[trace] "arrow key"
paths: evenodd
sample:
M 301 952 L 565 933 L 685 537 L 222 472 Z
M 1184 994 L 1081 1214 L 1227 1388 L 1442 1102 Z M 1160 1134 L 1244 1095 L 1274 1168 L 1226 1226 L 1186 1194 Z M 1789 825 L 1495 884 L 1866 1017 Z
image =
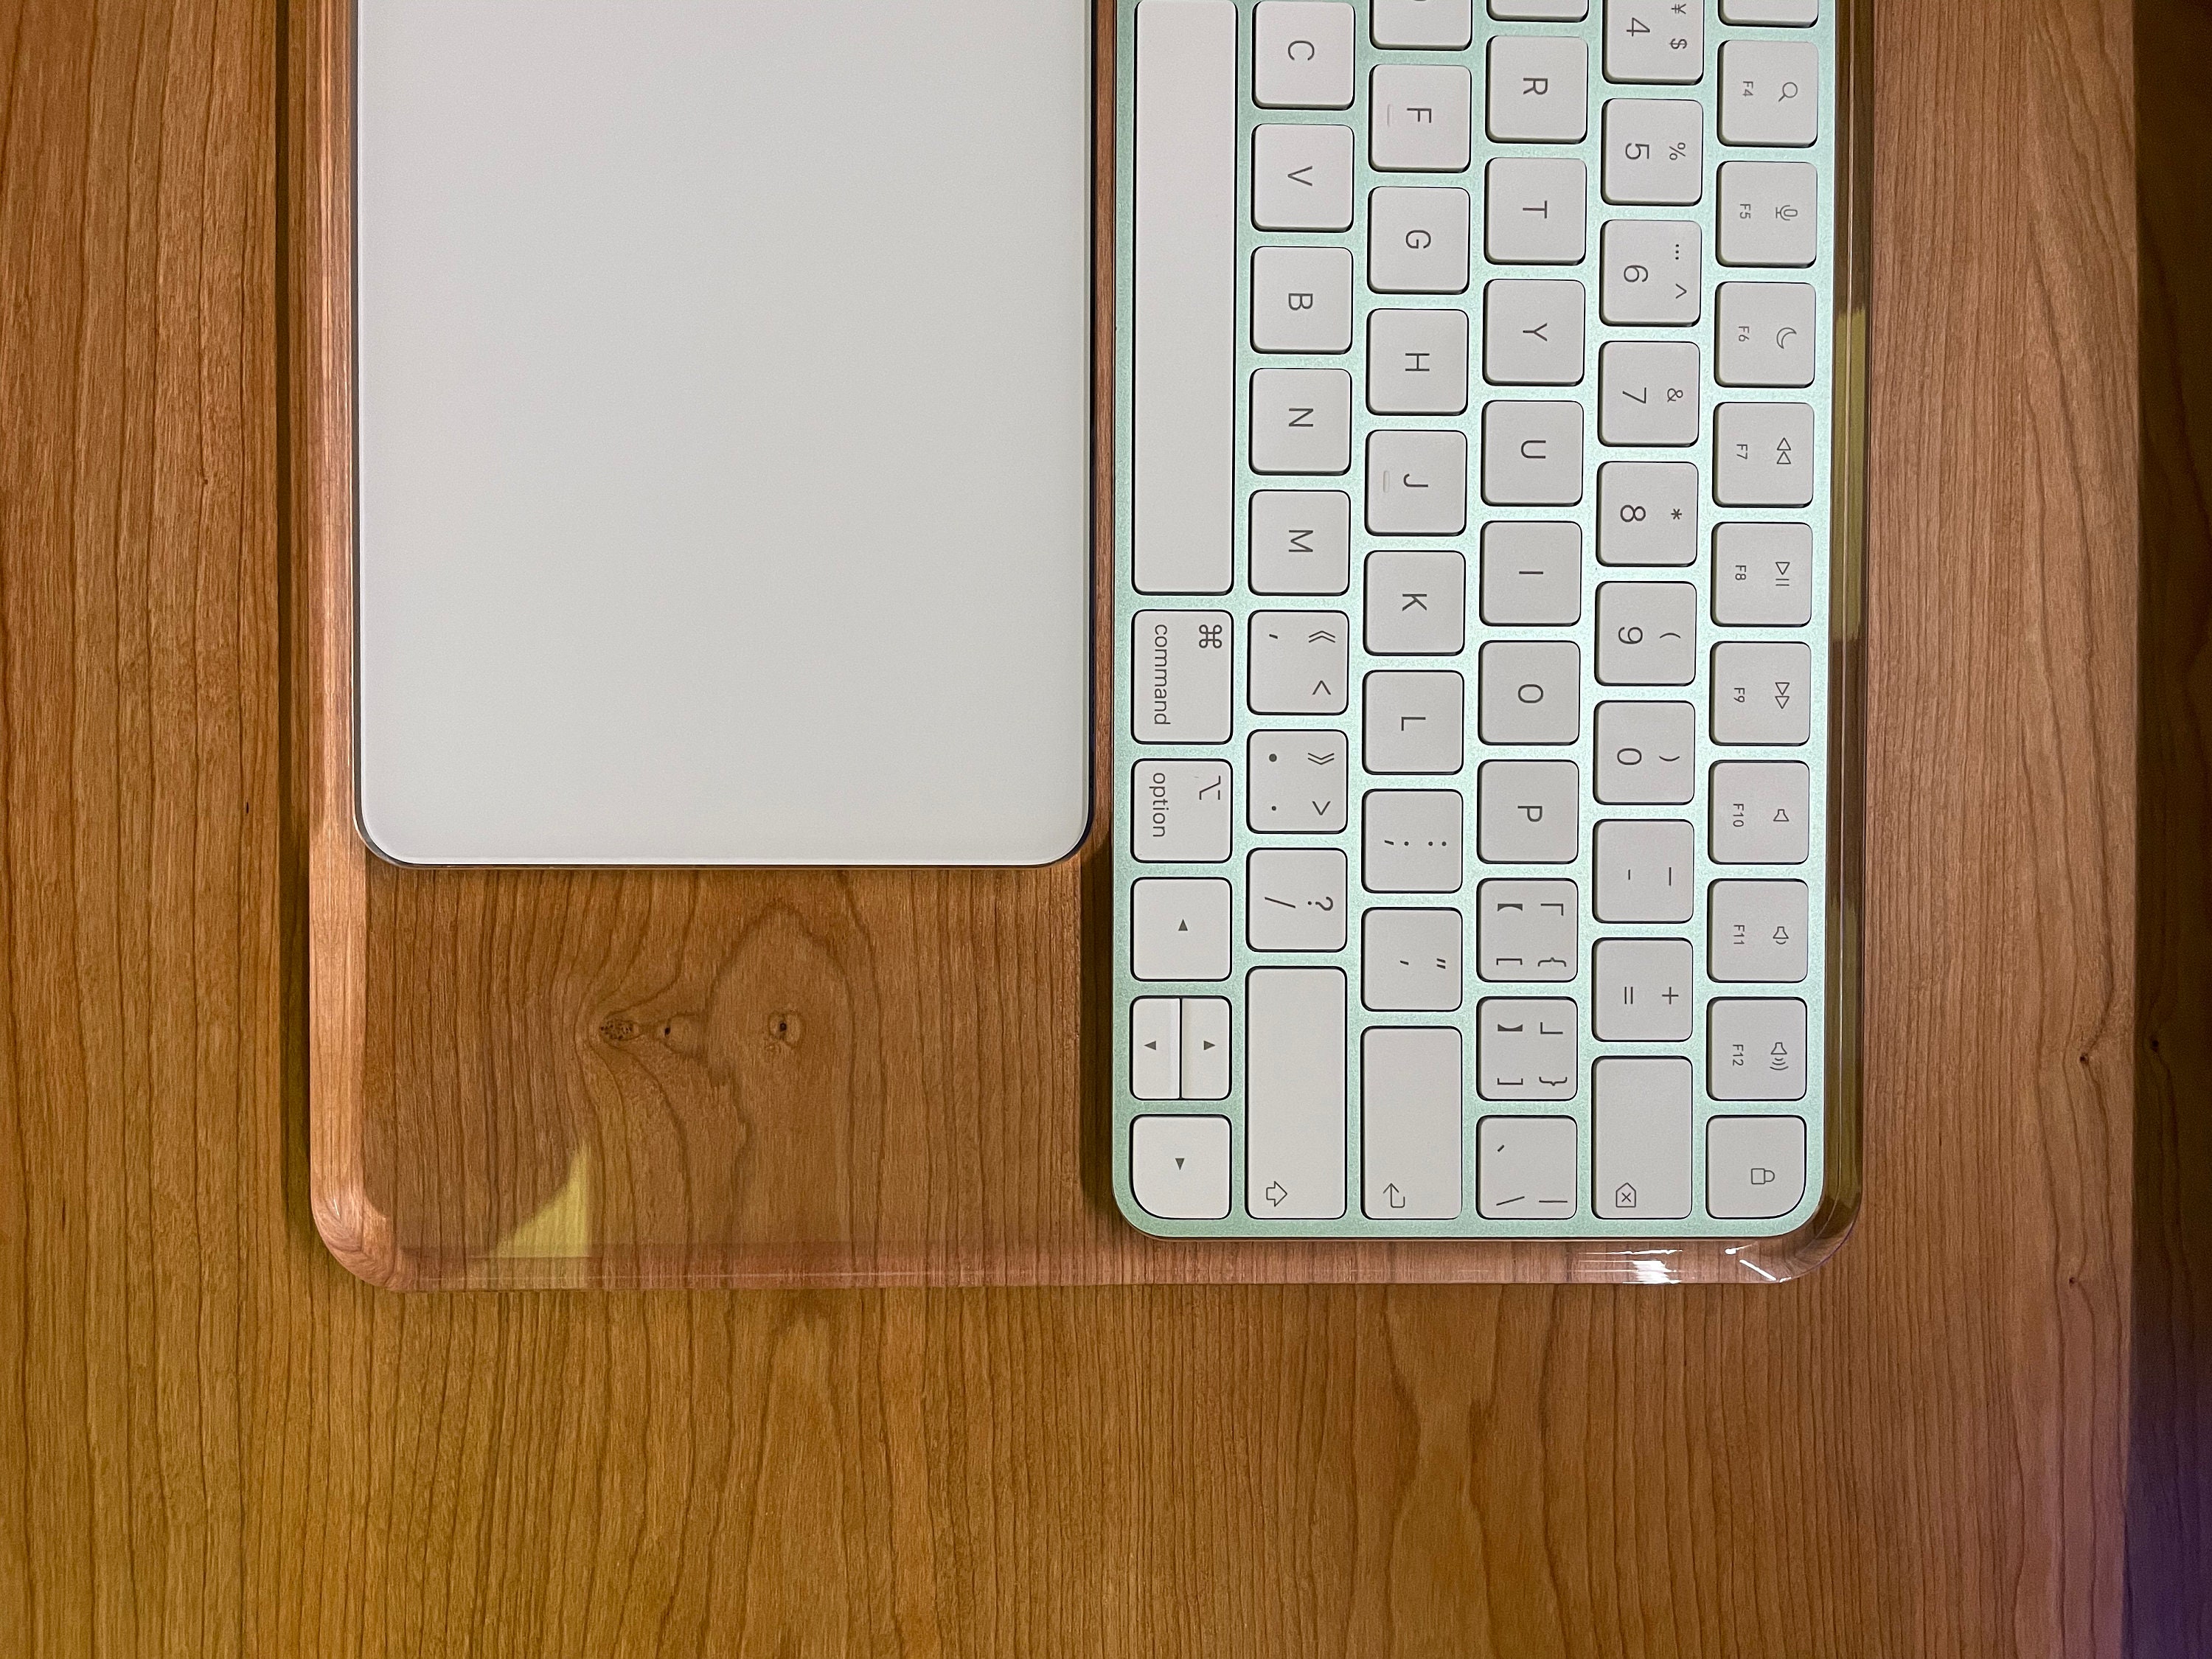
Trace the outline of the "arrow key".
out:
M 1181 1097 L 1189 1100 L 1215 1101 L 1227 1098 L 1231 1090 L 1231 1004 L 1224 999 L 1194 998 L 1183 1000 L 1181 1006 Z
M 1172 998 L 1141 998 L 1131 1005 L 1130 1092 L 1135 1099 L 1168 1102 L 1180 1097 L 1182 1087 L 1182 1001 Z
M 1229 1215 L 1231 1192 L 1231 1125 L 1226 1118 L 1210 1115 L 1145 1115 L 1133 1121 L 1129 1172 L 1133 1195 L 1146 1212 L 1164 1219 L 1219 1220 Z

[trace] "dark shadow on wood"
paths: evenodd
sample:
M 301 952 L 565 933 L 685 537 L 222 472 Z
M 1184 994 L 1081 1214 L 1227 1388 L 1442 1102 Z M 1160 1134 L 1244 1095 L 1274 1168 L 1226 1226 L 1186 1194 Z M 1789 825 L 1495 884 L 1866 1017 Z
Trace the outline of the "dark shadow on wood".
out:
M 2136 1133 L 2129 1519 L 2130 1650 L 2139 1659 L 2198 1659 L 2212 1651 L 2212 0 L 2136 0 L 2136 74 L 2141 252 L 2142 584 L 2139 738 Z

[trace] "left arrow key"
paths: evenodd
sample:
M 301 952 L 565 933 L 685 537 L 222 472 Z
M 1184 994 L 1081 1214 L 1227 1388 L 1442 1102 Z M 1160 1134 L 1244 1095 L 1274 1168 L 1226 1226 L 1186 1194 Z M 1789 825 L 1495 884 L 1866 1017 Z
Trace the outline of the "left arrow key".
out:
M 1182 1000 L 1173 998 L 1143 998 L 1132 1003 L 1130 1087 L 1133 1098 L 1150 1101 L 1169 1101 L 1181 1098 L 1182 1034 Z

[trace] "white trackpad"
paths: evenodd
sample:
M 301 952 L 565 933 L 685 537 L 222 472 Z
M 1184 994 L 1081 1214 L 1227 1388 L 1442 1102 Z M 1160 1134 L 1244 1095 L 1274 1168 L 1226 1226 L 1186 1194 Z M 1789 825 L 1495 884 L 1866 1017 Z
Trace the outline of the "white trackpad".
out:
M 419 864 L 1024 864 L 1055 860 L 1081 839 L 1090 811 L 1090 3 L 1071 0 L 360 0 L 358 36 L 359 777 L 363 832 L 386 857 Z

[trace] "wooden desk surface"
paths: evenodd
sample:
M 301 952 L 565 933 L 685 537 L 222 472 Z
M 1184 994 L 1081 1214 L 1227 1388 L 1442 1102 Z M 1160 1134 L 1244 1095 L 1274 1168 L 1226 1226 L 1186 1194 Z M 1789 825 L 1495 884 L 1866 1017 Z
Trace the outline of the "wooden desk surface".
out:
M 2203 517 L 2187 438 L 2139 469 L 2134 32 L 2127 0 L 1879 0 L 1867 1205 L 1856 1237 L 1811 1280 L 1775 1290 L 1338 1289 L 392 1297 L 353 1281 L 322 1252 L 307 1210 L 301 845 L 283 811 L 290 424 L 279 397 L 281 0 L 4 0 L 0 14 L 0 1653 L 1055 1653 L 1865 1656 L 2118 1654 L 2132 1601 L 2142 1652 L 2212 1651 L 2201 1577 L 2212 1505 L 2204 1475 L 2189 1206 L 2203 1030 L 2166 1000 L 2144 1006 L 2162 1092 L 2137 1124 L 2137 963 L 2178 972 L 2136 937 L 2138 538 L 2146 511 L 2184 544 Z M 2142 660 L 2203 699 L 2203 582 L 2157 564 Z M 2181 97 L 2208 58 L 2194 0 L 2145 0 L 2176 55 L 2145 74 Z M 2177 410 L 2206 386 L 2169 365 L 2197 325 L 2170 305 L 2142 349 Z M 2131 1274 L 2143 1214 L 2155 1216 L 2156 1343 Z M 2187 842 L 2185 790 L 2149 791 L 2160 847 Z M 2158 744 L 2202 753 L 2197 718 L 2144 725 Z M 2201 904 L 2205 890 L 2152 872 L 2154 898 Z

